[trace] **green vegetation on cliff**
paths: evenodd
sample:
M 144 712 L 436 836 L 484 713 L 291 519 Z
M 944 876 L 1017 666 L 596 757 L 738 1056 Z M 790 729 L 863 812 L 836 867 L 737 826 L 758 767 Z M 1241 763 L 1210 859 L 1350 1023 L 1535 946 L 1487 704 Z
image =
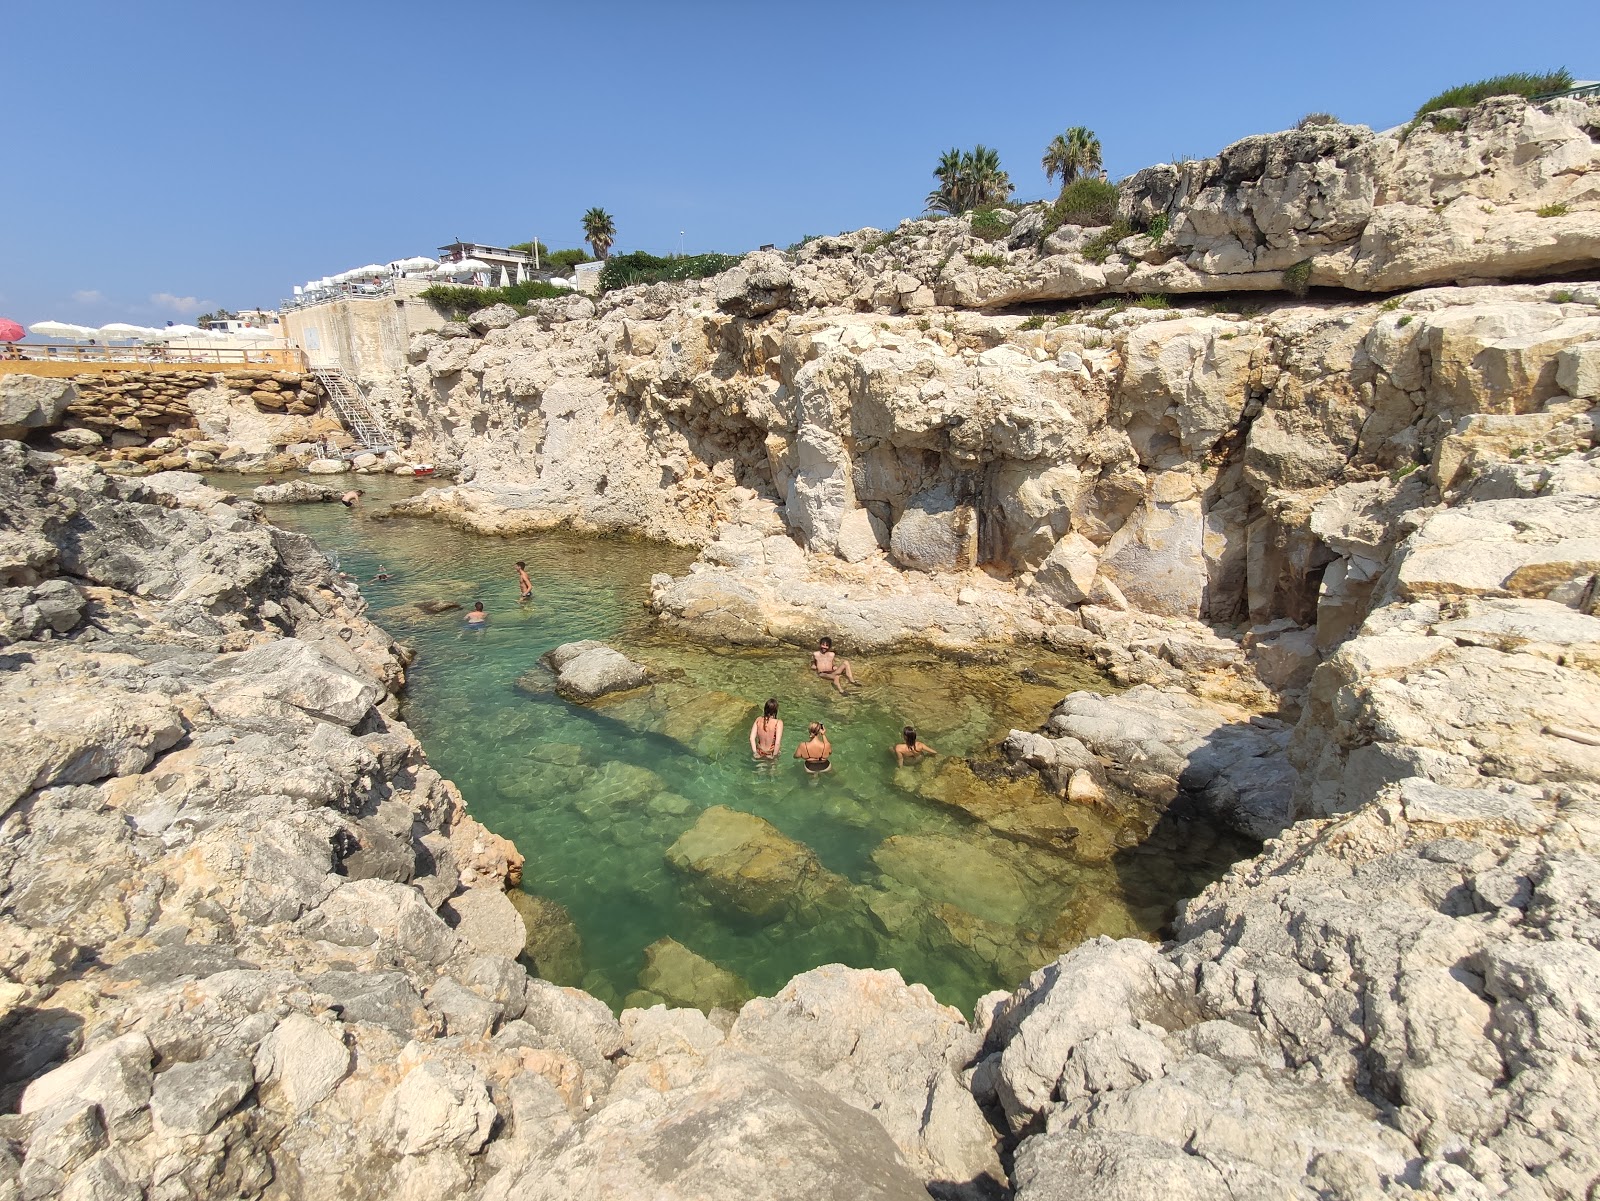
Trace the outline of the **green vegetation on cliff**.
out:
M 729 269 L 739 262 L 738 256 L 722 254 L 706 254 L 691 256 L 660 257 L 640 251 L 609 258 L 601 272 L 600 283 L 603 291 L 641 284 L 689 280 L 712 276 Z
M 1573 78 L 1570 72 L 1564 68 L 1552 72 L 1538 73 L 1516 72 L 1457 86 L 1440 93 L 1426 102 L 1417 110 L 1415 117 L 1419 119 L 1430 113 L 1444 109 L 1470 107 L 1490 97 L 1513 95 L 1529 98 L 1551 92 L 1561 91 L 1572 86 Z
M 504 302 L 519 308 L 534 300 L 557 298 L 573 295 L 573 289 L 532 280 L 504 288 L 485 288 L 451 285 L 432 285 L 419 294 L 419 298 L 441 310 L 454 315 L 464 314 Z

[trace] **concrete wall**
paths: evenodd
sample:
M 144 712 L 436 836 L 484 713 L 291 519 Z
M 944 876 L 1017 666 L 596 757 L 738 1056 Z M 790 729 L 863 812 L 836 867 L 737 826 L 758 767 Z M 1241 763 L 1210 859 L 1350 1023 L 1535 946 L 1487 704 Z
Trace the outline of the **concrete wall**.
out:
M 347 298 L 284 313 L 283 322 L 289 340 L 304 350 L 312 368 L 336 368 L 364 383 L 402 376 L 406 369 L 405 350 L 412 334 L 442 327 L 446 316 L 417 297 L 429 284 L 401 279 L 394 294 L 368 299 Z

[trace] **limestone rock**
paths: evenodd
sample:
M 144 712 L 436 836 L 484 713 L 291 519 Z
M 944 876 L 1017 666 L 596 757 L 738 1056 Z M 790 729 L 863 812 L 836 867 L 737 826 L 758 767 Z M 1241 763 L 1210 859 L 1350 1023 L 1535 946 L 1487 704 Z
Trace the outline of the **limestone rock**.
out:
M 444 918 L 468 944 L 479 953 L 514 958 L 523 952 L 527 931 L 521 914 L 505 892 L 493 887 L 469 889 L 451 898 L 442 908 Z
M 295 479 L 279 484 L 260 485 L 252 490 L 252 498 L 259 503 L 267 504 L 282 503 L 304 503 L 309 502 L 324 503 L 338 500 L 341 494 L 339 489 L 314 483 L 308 480 Z
M 997 1155 L 995 1133 L 956 1074 L 973 1052 L 975 1041 L 959 1013 L 938 1004 L 923 985 L 907 986 L 895 971 L 853 971 L 836 965 L 818 968 L 795 977 L 776 996 L 747 1003 L 729 1035 L 728 1045 L 774 1062 L 791 1074 L 811 1081 L 876 1118 L 911 1165 L 942 1195 L 978 1197 L 996 1195 L 1006 1183 Z
M 669 1005 L 695 1008 L 707 1013 L 716 1008 L 736 1010 L 754 995 L 748 985 L 735 974 L 695 953 L 672 938 L 661 938 L 645 948 L 645 965 L 639 976 L 640 987 L 660 997 Z
M 294 1113 L 303 1113 L 325 1099 L 349 1072 L 352 1060 L 351 1052 L 337 1033 L 326 1025 L 304 1014 L 291 1013 L 263 1040 L 255 1056 L 254 1077 L 261 1086 L 274 1086 Z
M 309 474 L 318 475 L 340 474 L 346 472 L 350 469 L 349 463 L 343 459 L 325 458 L 314 458 L 305 464 L 304 468 Z
M 31 430 L 52 427 L 59 423 L 67 409 L 78 397 L 71 379 L 15 373 L 0 374 L 0 438 L 22 438 Z
M 1209 706 L 1184 693 L 1141 685 L 1116 697 L 1087 692 L 1074 692 L 1055 709 L 1048 726 L 1055 735 L 1073 740 L 1109 761 L 1106 774 L 1125 791 L 1167 803 L 1182 793 L 1196 800 L 1215 818 L 1254 838 L 1269 838 L 1289 823 L 1296 776 L 1285 755 L 1289 731 L 1280 724 Z
M 397 1150 L 404 1155 L 421 1155 L 440 1148 L 456 1148 L 469 1154 L 477 1152 L 489 1137 L 497 1113 L 489 1097 L 485 1079 L 472 1065 L 459 1061 L 416 1060 L 412 1053 L 413 1065 L 407 1065 L 403 1054 L 401 1068 L 410 1066 L 385 1104 L 384 1116 Z
M 255 1084 L 252 1066 L 246 1058 L 223 1052 L 195 1062 L 174 1064 L 157 1076 L 151 1101 L 151 1111 L 157 1130 L 166 1135 L 191 1136 L 205 1135 L 248 1094 Z
M 758 1059 L 722 1054 L 689 1084 L 660 1093 L 648 1089 L 634 1092 L 604 1107 L 569 1137 L 551 1146 L 515 1173 L 492 1182 L 484 1201 L 555 1201 L 782 1201 L 798 1196 L 849 1196 L 866 1201 L 920 1201 L 928 1195 L 881 1127 L 823 1089 L 787 1075 Z
M 592 641 L 563 644 L 545 654 L 540 660 L 557 674 L 557 690 L 564 696 L 582 702 L 590 702 L 608 694 L 633 690 L 647 685 L 650 677 L 644 668 L 605 644 Z
M 714 901 L 768 922 L 793 911 L 847 903 L 848 883 L 824 868 L 809 847 L 788 838 L 762 818 L 719 805 L 704 810 L 696 821 L 667 851 L 667 862 L 690 875 L 700 889 Z
M 42 1112 L 54 1106 L 69 1103 L 91 1103 L 98 1106 L 108 1124 L 114 1124 L 130 1117 L 149 1104 L 153 1081 L 151 1066 L 153 1052 L 148 1038 L 140 1033 L 130 1033 L 111 1040 L 34 1080 L 22 1093 L 18 1111 L 24 1115 Z
M 558 985 L 574 986 L 580 983 L 584 975 L 581 935 L 564 906 L 546 898 L 526 893 L 518 889 L 505 894 L 521 916 L 526 931 L 521 953 L 532 965 L 537 975 Z

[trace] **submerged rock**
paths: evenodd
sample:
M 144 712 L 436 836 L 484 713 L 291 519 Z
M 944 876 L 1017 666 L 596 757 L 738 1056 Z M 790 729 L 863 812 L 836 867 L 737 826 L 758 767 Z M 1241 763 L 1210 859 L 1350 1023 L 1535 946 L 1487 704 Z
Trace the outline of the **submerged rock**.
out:
M 763 921 L 773 921 L 795 912 L 841 906 L 849 902 L 850 886 L 847 880 L 825 869 L 810 848 L 786 836 L 762 818 L 718 805 L 704 810 L 694 825 L 666 851 L 667 862 L 692 877 L 698 887 L 713 901 Z
M 653 994 L 669 1005 L 698 1009 L 708 1013 L 714 1009 L 737 1010 L 754 995 L 747 983 L 734 973 L 701 956 L 670 937 L 657 940 L 645 949 L 645 965 L 637 978 L 640 988 Z
M 590 640 L 561 645 L 546 653 L 540 661 L 556 673 L 557 692 L 568 699 L 587 703 L 609 694 L 641 688 L 650 682 L 645 668 L 603 643 Z
M 505 894 L 521 916 L 526 932 L 522 953 L 538 976 L 559 985 L 576 986 L 582 981 L 584 974 L 581 935 L 566 908 L 555 901 L 519 890 L 514 890 Z
M 757 708 L 752 701 L 720 691 L 687 684 L 657 683 L 646 696 L 624 699 L 607 709 L 608 716 L 639 729 L 661 734 L 696 755 L 712 757 L 738 747 Z

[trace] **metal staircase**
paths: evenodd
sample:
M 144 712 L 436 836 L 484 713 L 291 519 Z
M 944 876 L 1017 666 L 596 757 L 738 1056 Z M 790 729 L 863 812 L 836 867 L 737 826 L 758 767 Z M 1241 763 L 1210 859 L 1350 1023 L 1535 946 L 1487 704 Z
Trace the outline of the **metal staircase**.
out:
M 354 437 L 360 450 L 380 452 L 393 448 L 392 437 L 381 418 L 369 405 L 359 385 L 336 368 L 319 369 L 314 371 L 342 424 Z

